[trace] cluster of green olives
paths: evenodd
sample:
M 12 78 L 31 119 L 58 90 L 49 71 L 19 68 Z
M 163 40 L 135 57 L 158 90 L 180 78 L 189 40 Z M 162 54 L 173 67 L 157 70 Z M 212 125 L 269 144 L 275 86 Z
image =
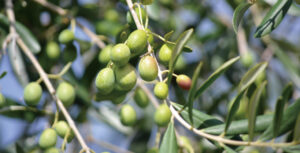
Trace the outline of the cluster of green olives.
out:
M 76 48 L 72 43 L 75 38 L 74 34 L 71 30 L 67 29 L 64 29 L 59 35 L 58 39 L 59 43 L 66 45 L 63 51 L 63 57 L 64 61 L 69 62 L 74 61 L 76 58 L 77 57 Z M 54 41 L 51 41 L 47 43 L 46 50 L 46 54 L 48 58 L 52 60 L 56 60 L 59 58 L 60 54 L 60 48 L 58 44 Z
M 57 140 L 57 135 L 63 139 L 66 137 L 67 142 L 71 142 L 75 136 L 73 131 L 65 121 L 59 121 L 52 127 L 54 128 L 48 128 L 44 130 L 40 136 L 39 141 L 39 146 L 46 151 L 44 152 L 47 153 L 59 153 L 59 150 L 56 148 L 55 147 Z

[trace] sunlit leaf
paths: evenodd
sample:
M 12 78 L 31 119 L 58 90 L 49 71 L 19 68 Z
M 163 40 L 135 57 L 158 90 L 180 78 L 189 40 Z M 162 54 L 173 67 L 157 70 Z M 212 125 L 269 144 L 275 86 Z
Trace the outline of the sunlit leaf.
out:
M 178 152 L 178 148 L 176 136 L 175 134 L 174 123 L 171 121 L 169 124 L 167 129 L 162 140 L 162 142 L 159 149 L 159 153 L 176 153 Z
M 234 11 L 233 18 L 232 22 L 234 31 L 236 32 L 238 31 L 238 27 L 244 15 L 247 10 L 252 4 L 247 2 L 246 2 L 239 4 L 235 10 Z

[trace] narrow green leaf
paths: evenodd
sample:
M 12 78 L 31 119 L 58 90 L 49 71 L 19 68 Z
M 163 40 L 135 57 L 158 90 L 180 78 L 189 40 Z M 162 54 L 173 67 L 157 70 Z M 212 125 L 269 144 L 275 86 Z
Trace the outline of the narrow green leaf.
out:
M 227 153 L 238 153 L 236 151 L 229 147 L 223 144 L 222 146 L 226 152 Z
M 4 76 L 8 73 L 5 71 L 1 73 L 0 78 L 0 79 L 4 77 Z
M 159 149 L 159 153 L 176 153 L 178 152 L 178 148 L 175 132 L 174 127 L 174 123 L 171 121 L 169 124 L 167 129 L 162 140 L 162 142 Z
M 232 22 L 234 31 L 237 33 L 238 29 L 238 27 L 243 17 L 243 16 L 247 10 L 252 4 L 247 2 L 245 2 L 240 4 L 239 4 L 235 10 L 234 11 L 233 18 Z
M 196 93 L 195 98 L 200 96 L 202 93 L 203 92 L 218 78 L 222 75 L 221 74 L 225 72 L 229 67 L 240 59 L 239 55 L 238 57 L 233 58 L 229 60 L 219 67 L 214 73 L 210 75 L 208 79 L 206 79 L 204 83 L 198 88 L 200 89 L 197 89 Z
M 241 81 L 238 88 L 240 92 L 241 91 L 242 91 L 249 87 L 252 83 L 256 80 L 257 76 L 265 70 L 267 66 L 267 62 L 263 62 L 261 63 L 260 63 L 251 68 L 243 77 L 241 80 Z
M 182 50 L 184 52 L 192 52 L 192 48 L 187 46 L 184 46 Z M 176 44 L 175 42 L 167 41 L 166 43 L 172 47 L 174 48 Z
M 273 119 L 273 124 L 276 126 L 273 126 L 273 136 L 275 139 L 278 135 L 282 119 L 285 103 L 289 100 L 288 99 L 290 96 L 292 92 L 292 85 L 290 82 L 284 89 L 282 94 L 278 99 L 276 103 L 275 111 Z
M 249 140 L 252 141 L 254 136 L 255 129 L 256 117 L 258 106 L 258 104 L 260 100 L 261 95 L 263 92 L 267 83 L 265 80 L 255 91 L 253 95 L 251 96 L 249 104 L 248 117 L 248 124 L 249 136 Z
M 292 3 L 292 0 L 278 0 L 276 4 L 273 6 L 272 7 L 265 16 L 263 20 L 258 27 L 254 35 L 256 38 L 261 37 L 267 34 L 268 34 L 276 28 L 281 22 L 284 17 L 288 11 Z
M 169 40 L 169 38 L 173 35 L 174 31 L 173 29 L 172 31 L 171 31 L 164 35 L 165 40 Z
M 41 51 L 41 47 L 39 43 L 32 33 L 31 33 L 29 29 L 27 28 L 22 24 L 18 22 L 16 22 L 16 30 L 17 32 L 24 42 L 33 53 L 36 54 L 40 52 Z M 2 24 L 6 26 L 7 27 L 9 27 L 9 19 L 8 21 L 7 17 L 0 13 L 0 24 Z
M 21 146 L 17 143 L 15 144 L 16 148 L 16 153 L 25 153 L 25 152 Z
M 295 125 L 296 119 L 297 119 L 297 115 L 294 114 L 299 114 L 300 110 L 300 98 L 299 98 L 290 106 L 284 111 L 283 117 L 282 119 L 284 122 L 280 125 L 279 136 L 291 130 L 292 130 Z M 272 138 L 273 138 L 273 127 L 272 120 L 269 124 L 268 128 L 262 133 L 259 139 L 259 140 L 264 141 L 268 140 Z
M 231 106 L 229 110 L 228 115 L 227 115 L 224 129 L 224 133 L 227 133 L 227 131 L 231 124 L 233 118 L 239 107 L 240 101 L 242 98 L 246 90 L 241 91 L 243 92 L 238 93 L 238 94 L 235 98 L 232 105 Z
M 188 100 L 184 107 L 184 109 L 187 105 L 188 107 L 188 108 L 191 124 L 193 127 L 193 103 L 196 91 L 197 83 L 198 78 L 202 67 L 202 62 L 200 62 L 194 72 L 192 79 L 192 84 L 188 94 Z
M 299 142 L 300 138 L 300 112 L 297 117 L 296 124 L 295 125 L 293 139 L 295 142 Z
M 300 151 L 300 145 L 295 145 L 291 146 L 285 147 L 282 148 L 284 152 L 289 153 L 299 153 Z
M 167 84 L 170 84 L 172 77 L 176 61 L 177 61 L 178 57 L 182 52 L 182 50 L 184 46 L 187 42 L 188 40 L 191 36 L 193 32 L 193 29 L 190 29 L 186 31 L 181 34 L 177 40 L 176 43 L 175 47 L 173 48 L 172 55 L 171 59 L 169 63 L 169 70 Z

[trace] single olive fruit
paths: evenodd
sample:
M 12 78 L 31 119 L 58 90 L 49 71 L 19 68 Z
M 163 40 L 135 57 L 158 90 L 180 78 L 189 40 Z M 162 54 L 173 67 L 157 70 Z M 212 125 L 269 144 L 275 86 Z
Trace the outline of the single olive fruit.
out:
M 252 65 L 254 61 L 252 53 L 249 51 L 247 52 L 246 53 L 241 55 L 241 63 L 246 67 L 250 67 Z
M 67 123 L 68 122 L 62 121 L 58 121 L 55 125 L 54 127 L 57 133 L 60 137 L 64 139 L 64 138 L 66 135 L 68 131 L 70 131 L 69 135 L 67 139 L 68 143 L 69 142 L 74 138 L 74 133 L 71 129 Z
M 147 35 L 145 31 L 143 30 L 136 30 L 132 32 L 129 36 L 127 40 L 127 45 L 129 48 L 131 52 L 131 53 L 135 54 L 137 53 L 141 53 L 146 48 L 147 44 Z
M 159 51 L 159 57 L 160 61 L 164 64 L 168 64 L 171 59 L 172 55 L 172 51 L 173 47 L 172 46 L 168 44 L 164 44 L 164 46 L 163 44 Z
M 39 139 L 39 146 L 44 149 L 52 147 L 54 147 L 56 143 L 57 139 L 57 134 L 55 130 L 51 128 L 47 128 L 49 129 L 45 129 L 42 133 Z
M 139 87 L 137 87 L 134 93 L 134 100 L 139 107 L 144 108 L 149 104 L 149 99 L 146 93 Z
M 6 100 L 2 93 L 0 93 L 0 108 L 4 106 L 5 104 Z
M 145 9 L 141 7 L 139 8 L 140 7 L 135 7 L 134 9 L 137 15 L 138 19 L 139 20 L 141 24 L 143 24 L 145 24 L 146 20 L 146 13 Z M 129 10 L 126 15 L 127 22 L 130 26 L 135 27 L 136 27 L 134 20 Z M 141 18 L 142 19 L 142 23 L 141 22 Z
M 60 50 L 59 46 L 56 42 L 52 41 L 51 41 L 47 43 L 46 49 L 46 53 L 48 58 L 54 60 L 58 59 L 60 55 Z
M 77 54 L 76 47 L 72 44 L 68 44 L 63 50 L 63 60 L 67 62 L 71 62 L 75 60 L 77 56 Z
M 154 115 L 154 120 L 157 125 L 161 127 L 168 125 L 169 122 L 171 117 L 171 112 L 169 108 L 166 104 L 161 104 L 157 109 Z
M 137 79 L 135 71 L 135 68 L 129 64 L 128 64 L 123 67 L 117 67 L 115 70 L 115 75 L 117 84 L 121 89 L 122 90 L 130 90 L 135 86 Z
M 126 65 L 128 62 L 130 58 L 131 52 L 130 54 L 130 50 L 127 45 L 123 44 L 119 44 L 115 45 L 112 49 L 110 53 L 110 57 L 114 64 L 115 64 L 120 67 Z
M 75 91 L 74 87 L 70 84 L 66 82 L 61 82 L 63 83 L 60 83 L 57 89 L 57 95 L 60 100 L 61 100 L 64 105 L 65 106 L 67 107 L 72 105 L 75 99 Z
M 117 97 L 115 97 L 111 100 L 113 104 L 117 105 L 122 103 L 126 98 L 126 94 L 122 95 L 121 95 Z
M 156 84 L 154 88 L 154 93 L 157 98 L 162 99 L 166 99 L 168 95 L 168 86 L 167 84 L 163 82 L 160 82 Z
M 175 64 L 174 70 L 177 71 L 181 71 L 185 69 L 187 64 L 186 63 L 185 59 L 184 59 L 183 55 L 179 55 L 179 56 Z
M 24 97 L 25 103 L 29 106 L 36 106 L 39 102 L 41 98 L 42 94 L 42 88 L 39 83 L 33 82 L 32 82 L 27 85 L 26 86 L 24 90 Z
M 107 64 L 110 60 L 110 53 L 112 49 L 113 46 L 112 45 L 108 45 L 100 51 L 98 57 L 99 62 L 102 64 Z
M 75 37 L 73 32 L 71 30 L 67 29 L 64 30 L 60 33 L 58 38 L 59 42 L 65 44 L 69 43 L 74 40 Z
M 105 12 L 104 17 L 105 19 L 113 22 L 117 22 L 119 20 L 119 16 L 118 12 L 114 9 L 110 9 L 106 11 Z
M 96 23 L 96 32 L 99 34 L 105 35 L 116 36 L 120 30 L 121 30 L 123 25 L 118 22 L 116 22 L 108 20 L 102 20 Z
M 185 90 L 189 90 L 191 86 L 192 82 L 191 80 L 187 75 L 181 74 L 182 75 L 178 75 L 176 79 L 177 84 L 183 89 Z
M 137 119 L 136 114 L 136 112 L 132 106 L 128 104 L 126 104 L 121 108 L 120 113 L 121 123 L 126 126 L 133 126 L 135 123 Z
M 143 80 L 147 81 L 151 81 L 155 80 L 158 75 L 158 69 L 156 61 L 152 56 L 147 56 L 143 57 L 140 61 L 138 66 L 139 72 L 140 75 Z
M 145 30 L 147 34 L 147 40 L 152 46 L 154 42 L 154 38 L 152 34 L 151 35 L 151 30 L 147 28 Z
M 153 2 L 153 0 L 141 0 L 141 3 L 144 5 L 151 5 Z
M 102 69 L 101 69 L 96 78 L 96 79 L 95 83 L 97 88 L 101 93 L 102 94 L 109 94 L 114 89 L 115 79 L 114 71 L 110 68 L 104 68 Z
M 43 152 L 46 153 L 60 153 L 59 149 L 55 148 L 56 147 L 52 147 L 47 149 Z

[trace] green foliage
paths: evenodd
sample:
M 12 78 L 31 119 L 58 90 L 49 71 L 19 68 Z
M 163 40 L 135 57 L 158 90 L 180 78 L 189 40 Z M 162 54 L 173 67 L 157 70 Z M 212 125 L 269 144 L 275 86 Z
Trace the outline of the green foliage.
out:
M 160 146 L 159 153 L 174 152 L 178 152 L 178 148 L 176 135 L 175 134 L 174 124 L 175 123 L 171 122 L 170 123 L 168 126 L 167 131 L 166 131 L 164 136 L 162 140 L 162 142 Z

